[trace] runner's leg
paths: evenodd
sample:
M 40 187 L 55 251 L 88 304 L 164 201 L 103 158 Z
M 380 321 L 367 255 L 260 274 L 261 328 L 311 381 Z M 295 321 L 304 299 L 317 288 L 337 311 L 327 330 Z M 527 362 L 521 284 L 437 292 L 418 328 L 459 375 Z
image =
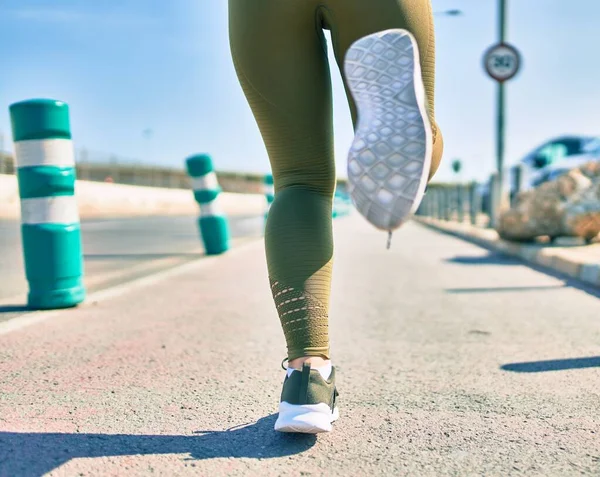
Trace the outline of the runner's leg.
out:
M 229 0 L 231 49 L 237 73 L 266 145 L 274 177 L 275 198 L 270 210 L 265 233 L 268 268 L 272 291 L 287 343 L 289 359 L 311 356 L 329 357 L 328 314 L 333 254 L 332 223 L 332 206 L 335 183 L 335 170 L 333 154 L 332 105 L 329 69 L 323 33 L 316 12 L 316 0 L 291 1 L 271 0 Z

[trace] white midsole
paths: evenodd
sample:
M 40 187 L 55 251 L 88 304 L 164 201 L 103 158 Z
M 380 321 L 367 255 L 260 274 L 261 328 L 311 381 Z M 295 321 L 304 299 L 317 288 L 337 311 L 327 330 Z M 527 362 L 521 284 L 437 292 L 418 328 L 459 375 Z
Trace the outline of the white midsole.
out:
M 340 416 L 337 407 L 332 411 L 328 404 L 322 403 L 311 405 L 296 405 L 283 401 L 279 407 L 279 415 L 275 425 L 275 430 L 285 430 L 293 432 L 327 432 L 331 430 L 331 423 L 335 421 Z
M 415 94 L 417 102 L 425 128 L 426 142 L 425 160 L 420 183 L 410 214 L 414 214 L 419 207 L 426 188 L 431 168 L 433 148 L 433 138 L 432 127 L 426 107 L 425 102 L 427 100 L 422 77 L 422 73 L 420 64 L 420 54 L 417 42 L 415 38 L 410 32 L 406 31 L 405 34 L 407 34 L 413 43 L 414 60 L 413 76 L 414 80 Z

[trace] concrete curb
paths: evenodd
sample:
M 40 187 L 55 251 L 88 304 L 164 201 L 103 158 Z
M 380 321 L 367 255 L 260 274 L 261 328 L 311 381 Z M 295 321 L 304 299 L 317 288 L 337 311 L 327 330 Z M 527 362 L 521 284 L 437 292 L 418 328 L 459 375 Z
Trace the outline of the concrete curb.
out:
M 600 244 L 568 247 L 549 246 L 534 244 L 522 244 L 501 240 L 495 230 L 478 228 L 466 223 L 451 222 L 422 217 L 414 217 L 415 221 L 438 230 L 475 243 L 510 256 L 518 257 L 526 261 L 564 274 L 596 287 L 600 287 Z

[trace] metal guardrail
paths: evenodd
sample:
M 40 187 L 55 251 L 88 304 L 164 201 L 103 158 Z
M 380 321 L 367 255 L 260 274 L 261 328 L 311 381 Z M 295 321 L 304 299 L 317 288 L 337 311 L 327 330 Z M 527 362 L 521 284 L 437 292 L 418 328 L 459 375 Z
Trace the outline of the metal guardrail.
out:
M 497 223 L 498 217 L 493 205 L 501 203 L 498 175 L 494 172 L 486 182 L 454 183 L 429 183 L 426 194 L 416 215 L 431 217 L 443 220 L 453 220 L 461 222 L 468 222 L 474 225 L 485 227 L 494 227 Z M 519 166 L 512 167 L 510 178 L 511 182 L 509 203 L 503 205 L 504 209 L 514 205 L 522 188 L 523 169 Z
M 84 149 L 76 151 L 76 173 L 79 180 L 164 188 L 191 189 L 191 182 L 183 167 L 180 169 L 145 165 L 141 163 L 117 157 L 91 153 Z M 250 193 L 264 194 L 264 174 L 217 171 L 217 178 L 224 192 Z M 15 174 L 14 158 L 6 153 L 0 152 L 0 174 Z M 340 179 L 337 187 L 345 191 L 346 180 Z
M 487 227 L 492 224 L 491 210 L 492 198 L 482 194 L 480 184 L 473 182 L 466 184 L 449 184 L 433 183 L 428 186 L 426 193 L 416 215 L 451 221 L 466 222 L 476 226 Z M 493 191 L 494 187 L 489 188 Z

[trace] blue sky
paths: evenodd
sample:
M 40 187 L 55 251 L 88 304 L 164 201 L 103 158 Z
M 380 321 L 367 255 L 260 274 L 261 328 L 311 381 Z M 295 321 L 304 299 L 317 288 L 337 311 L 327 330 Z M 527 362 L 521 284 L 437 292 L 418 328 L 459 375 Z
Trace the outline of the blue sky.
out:
M 158 164 L 180 167 L 185 157 L 196 152 L 211 152 L 218 169 L 263 172 L 268 170 L 268 160 L 258 130 L 236 78 L 230 59 L 227 30 L 227 2 L 223 0 L 0 0 L 0 133 L 4 133 L 4 148 L 11 150 L 8 104 L 33 97 L 50 97 L 68 102 L 70 106 L 75 146 Z M 511 162 L 550 137 L 566 133 L 600 135 L 600 70 L 597 60 L 597 46 L 600 42 L 600 0 L 509 0 L 508 41 L 520 49 L 524 62 L 519 76 L 507 84 L 507 126 L 506 161 Z M 465 13 L 458 17 L 436 15 L 437 53 L 437 78 L 436 101 L 437 119 L 444 132 L 446 146 L 445 161 L 437 177 L 441 180 L 451 178 L 450 161 L 457 156 L 464 161 L 464 178 L 486 178 L 495 165 L 495 83 L 484 74 L 481 60 L 484 50 L 496 40 L 496 0 L 433 0 L 434 11 L 459 8 Z M 352 129 L 338 71 L 333 68 L 338 176 L 346 176 L 346 152 L 352 140 Z M 151 128 L 151 137 L 142 133 Z

